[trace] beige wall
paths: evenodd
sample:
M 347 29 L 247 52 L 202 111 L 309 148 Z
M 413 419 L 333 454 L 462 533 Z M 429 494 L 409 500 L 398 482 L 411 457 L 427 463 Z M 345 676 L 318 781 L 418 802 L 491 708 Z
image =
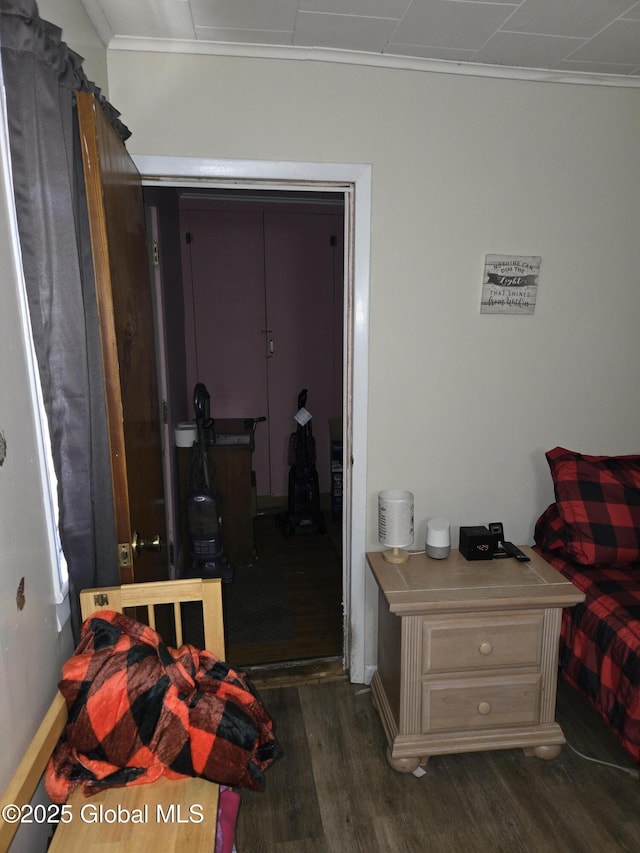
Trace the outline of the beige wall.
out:
M 408 488 L 415 493 L 416 545 L 422 545 L 428 516 L 445 514 L 455 526 L 502 520 L 509 538 L 530 543 L 535 518 L 553 497 L 543 452 L 556 444 L 602 453 L 638 451 L 637 424 L 640 408 L 636 376 L 640 343 L 634 328 L 640 307 L 640 253 L 636 211 L 640 190 L 637 143 L 640 126 L 639 90 L 475 78 L 312 62 L 113 52 L 108 55 L 111 99 L 134 134 L 128 143 L 131 153 L 253 159 L 371 163 L 373 172 L 368 443 L 369 547 L 376 547 L 376 492 L 385 487 Z M 479 309 L 484 256 L 489 253 L 542 255 L 538 305 L 534 316 L 480 316 Z

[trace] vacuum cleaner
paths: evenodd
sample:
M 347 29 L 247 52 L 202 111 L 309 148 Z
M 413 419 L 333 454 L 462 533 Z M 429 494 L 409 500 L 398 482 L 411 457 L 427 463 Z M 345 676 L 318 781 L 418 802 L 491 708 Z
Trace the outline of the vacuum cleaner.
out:
M 279 519 L 279 524 L 286 536 L 300 533 L 325 533 L 324 519 L 320 507 L 319 485 L 316 464 L 316 447 L 311 424 L 311 416 L 306 407 L 308 389 L 302 389 L 298 396 L 298 410 L 295 417 L 298 425 L 296 431 L 290 435 L 288 453 L 289 470 L 288 485 L 288 502 L 287 511 Z
M 212 485 L 207 456 L 207 447 L 215 443 L 215 424 L 209 413 L 210 397 L 205 385 L 198 382 L 194 389 L 194 406 L 198 440 L 194 442 L 189 477 L 189 494 L 187 500 L 187 522 L 190 541 L 191 566 L 188 575 L 192 577 L 220 577 L 223 582 L 232 582 L 235 570 L 224 556 L 220 510 L 220 499 Z

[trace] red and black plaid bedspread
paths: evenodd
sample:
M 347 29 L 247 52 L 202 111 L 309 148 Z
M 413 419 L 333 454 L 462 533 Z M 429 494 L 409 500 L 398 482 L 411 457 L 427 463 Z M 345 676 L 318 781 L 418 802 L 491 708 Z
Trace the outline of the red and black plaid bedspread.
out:
M 586 594 L 585 602 L 563 610 L 560 652 L 560 665 L 565 680 L 585 695 L 607 723 L 636 762 L 640 762 L 640 564 L 619 568 L 581 565 L 570 560 L 562 548 L 555 504 L 540 517 L 536 529 L 536 548 L 543 557 Z
M 177 650 L 165 646 L 156 632 L 125 615 L 106 610 L 84 622 L 80 644 L 72 657 L 64 664 L 59 687 L 66 700 L 70 719 L 45 773 L 46 790 L 54 802 L 63 803 L 74 788 L 81 784 L 87 794 L 109 787 L 151 782 L 163 774 L 171 778 L 198 776 L 226 785 L 260 789 L 264 783 L 263 771 L 281 754 L 271 720 L 248 680 L 212 654 L 186 645 Z

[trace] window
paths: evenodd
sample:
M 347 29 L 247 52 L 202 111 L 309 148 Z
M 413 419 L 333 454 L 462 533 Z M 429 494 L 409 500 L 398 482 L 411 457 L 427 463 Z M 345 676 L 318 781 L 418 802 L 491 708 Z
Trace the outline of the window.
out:
M 58 633 L 70 618 L 69 585 L 68 567 L 62 548 L 59 531 L 58 483 L 54 468 L 48 424 L 37 368 L 37 363 L 30 323 L 27 320 L 28 332 L 28 342 L 30 350 L 32 396 L 39 419 L 36 425 L 38 433 L 45 515 L 48 527 L 54 600 L 56 607 Z
M 67 562 L 63 552 L 59 532 L 59 509 L 57 497 L 57 479 L 54 468 L 46 413 L 39 393 L 39 404 L 40 420 L 43 442 L 43 448 L 46 464 L 46 482 L 48 487 L 45 499 L 48 505 L 46 512 L 50 527 L 52 540 L 50 544 L 52 557 L 52 573 L 54 598 L 56 606 L 57 625 L 59 633 L 70 617 L 69 586 L 69 578 Z

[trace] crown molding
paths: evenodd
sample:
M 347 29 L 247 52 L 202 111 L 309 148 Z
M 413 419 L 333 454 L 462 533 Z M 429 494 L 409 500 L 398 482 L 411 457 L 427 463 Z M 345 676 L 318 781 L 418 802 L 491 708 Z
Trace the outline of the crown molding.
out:
M 104 45 L 108 47 L 115 34 L 100 4 L 99 0 L 81 0 L 82 5 L 90 19 Z
M 431 73 L 538 82 L 628 88 L 640 88 L 640 76 L 636 77 L 588 72 L 576 72 L 480 64 L 476 63 L 426 59 L 398 55 L 380 54 L 312 47 L 260 45 L 194 40 L 164 39 L 116 36 L 108 41 L 107 51 L 125 51 L 166 53 L 321 62 L 365 66 Z

